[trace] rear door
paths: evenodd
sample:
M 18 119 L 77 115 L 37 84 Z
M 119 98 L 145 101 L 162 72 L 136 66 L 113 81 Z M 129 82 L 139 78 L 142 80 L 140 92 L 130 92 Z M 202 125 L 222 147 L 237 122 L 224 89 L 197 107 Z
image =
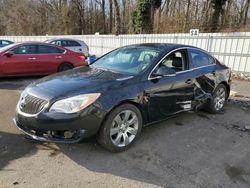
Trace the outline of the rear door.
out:
M 35 68 L 34 63 L 36 59 L 37 47 L 36 45 L 21 45 L 10 50 L 12 51 L 14 55 L 10 57 L 4 56 L 3 55 L 2 62 L 2 68 L 3 74 L 8 75 L 32 75 L 37 72 L 36 71 Z
M 190 110 L 191 108 L 191 103 L 194 97 L 194 77 L 192 73 L 189 69 L 189 61 L 188 54 L 186 49 L 181 49 L 183 50 L 178 50 L 173 52 L 164 59 L 162 61 L 155 69 L 156 72 L 158 67 L 163 66 L 174 69 L 176 72 L 176 76 L 169 76 L 158 78 L 149 77 L 149 88 L 146 92 L 148 96 L 149 103 L 149 107 L 150 121 L 152 122 L 160 120 L 165 118 L 178 112 Z
M 58 67 L 62 62 L 63 57 L 62 57 L 65 50 L 53 46 L 45 45 L 38 45 L 38 51 L 36 63 L 36 69 L 39 73 L 44 74 L 49 74 L 57 72 L 58 68 Z
M 212 56 L 201 50 L 197 49 L 190 48 L 189 50 L 190 64 L 191 67 L 195 76 L 195 82 L 196 86 L 195 95 L 196 100 L 204 100 L 209 97 L 209 95 L 213 92 L 215 85 L 216 87 L 216 82 L 218 75 L 216 71 L 216 65 L 215 60 Z

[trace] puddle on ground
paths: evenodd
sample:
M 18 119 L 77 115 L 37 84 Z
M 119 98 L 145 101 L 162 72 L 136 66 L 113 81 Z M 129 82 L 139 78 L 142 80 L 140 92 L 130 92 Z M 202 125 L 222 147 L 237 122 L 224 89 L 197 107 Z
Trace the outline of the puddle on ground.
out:
M 175 122 L 175 125 L 178 126 L 184 126 L 184 124 L 180 122 Z
M 245 171 L 242 167 L 231 166 L 227 164 L 226 163 L 225 172 L 229 177 L 229 178 L 235 182 L 235 181 L 248 182 L 248 179 L 247 181 L 245 176 L 250 176 L 250 173 Z
M 211 119 L 208 115 L 201 113 L 197 113 L 198 116 L 209 120 Z

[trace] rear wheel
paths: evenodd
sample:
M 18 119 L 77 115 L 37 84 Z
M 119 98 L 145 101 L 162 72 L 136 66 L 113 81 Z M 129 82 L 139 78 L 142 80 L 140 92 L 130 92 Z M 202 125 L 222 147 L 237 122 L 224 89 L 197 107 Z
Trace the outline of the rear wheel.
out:
M 98 141 L 102 146 L 111 151 L 116 152 L 123 151 L 130 147 L 137 139 L 139 136 L 141 132 L 142 126 L 142 117 L 140 112 L 137 107 L 131 104 L 125 104 L 118 107 L 111 112 L 108 116 L 102 127 L 98 136 Z
M 74 66 L 68 63 L 64 63 L 60 65 L 58 69 L 58 72 L 61 72 L 75 68 L 73 67 Z
M 222 84 L 219 84 L 213 93 L 212 98 L 208 103 L 207 107 L 206 108 L 207 111 L 211 113 L 216 113 L 220 112 L 223 108 L 226 102 L 227 96 L 227 91 L 226 87 Z

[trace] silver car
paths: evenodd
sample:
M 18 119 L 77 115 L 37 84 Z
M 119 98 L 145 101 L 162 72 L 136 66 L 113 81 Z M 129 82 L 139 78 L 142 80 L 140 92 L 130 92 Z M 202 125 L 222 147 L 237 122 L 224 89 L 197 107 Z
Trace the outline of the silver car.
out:
M 89 48 L 85 42 L 77 39 L 58 38 L 53 38 L 55 39 L 50 39 L 45 41 L 46 43 L 50 43 L 56 45 L 64 47 L 77 53 L 83 54 L 84 56 L 88 57 L 89 55 Z

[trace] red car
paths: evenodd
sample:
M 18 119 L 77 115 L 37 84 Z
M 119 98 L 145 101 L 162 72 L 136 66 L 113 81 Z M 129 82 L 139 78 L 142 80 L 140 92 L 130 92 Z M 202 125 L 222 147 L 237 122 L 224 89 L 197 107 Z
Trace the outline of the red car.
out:
M 85 57 L 78 54 L 65 48 L 49 44 L 38 42 L 28 42 L 22 43 L 12 44 L 6 47 L 0 48 L 0 77 L 11 76 L 18 76 L 39 75 L 48 75 L 54 73 L 63 71 L 77 67 L 86 65 Z

